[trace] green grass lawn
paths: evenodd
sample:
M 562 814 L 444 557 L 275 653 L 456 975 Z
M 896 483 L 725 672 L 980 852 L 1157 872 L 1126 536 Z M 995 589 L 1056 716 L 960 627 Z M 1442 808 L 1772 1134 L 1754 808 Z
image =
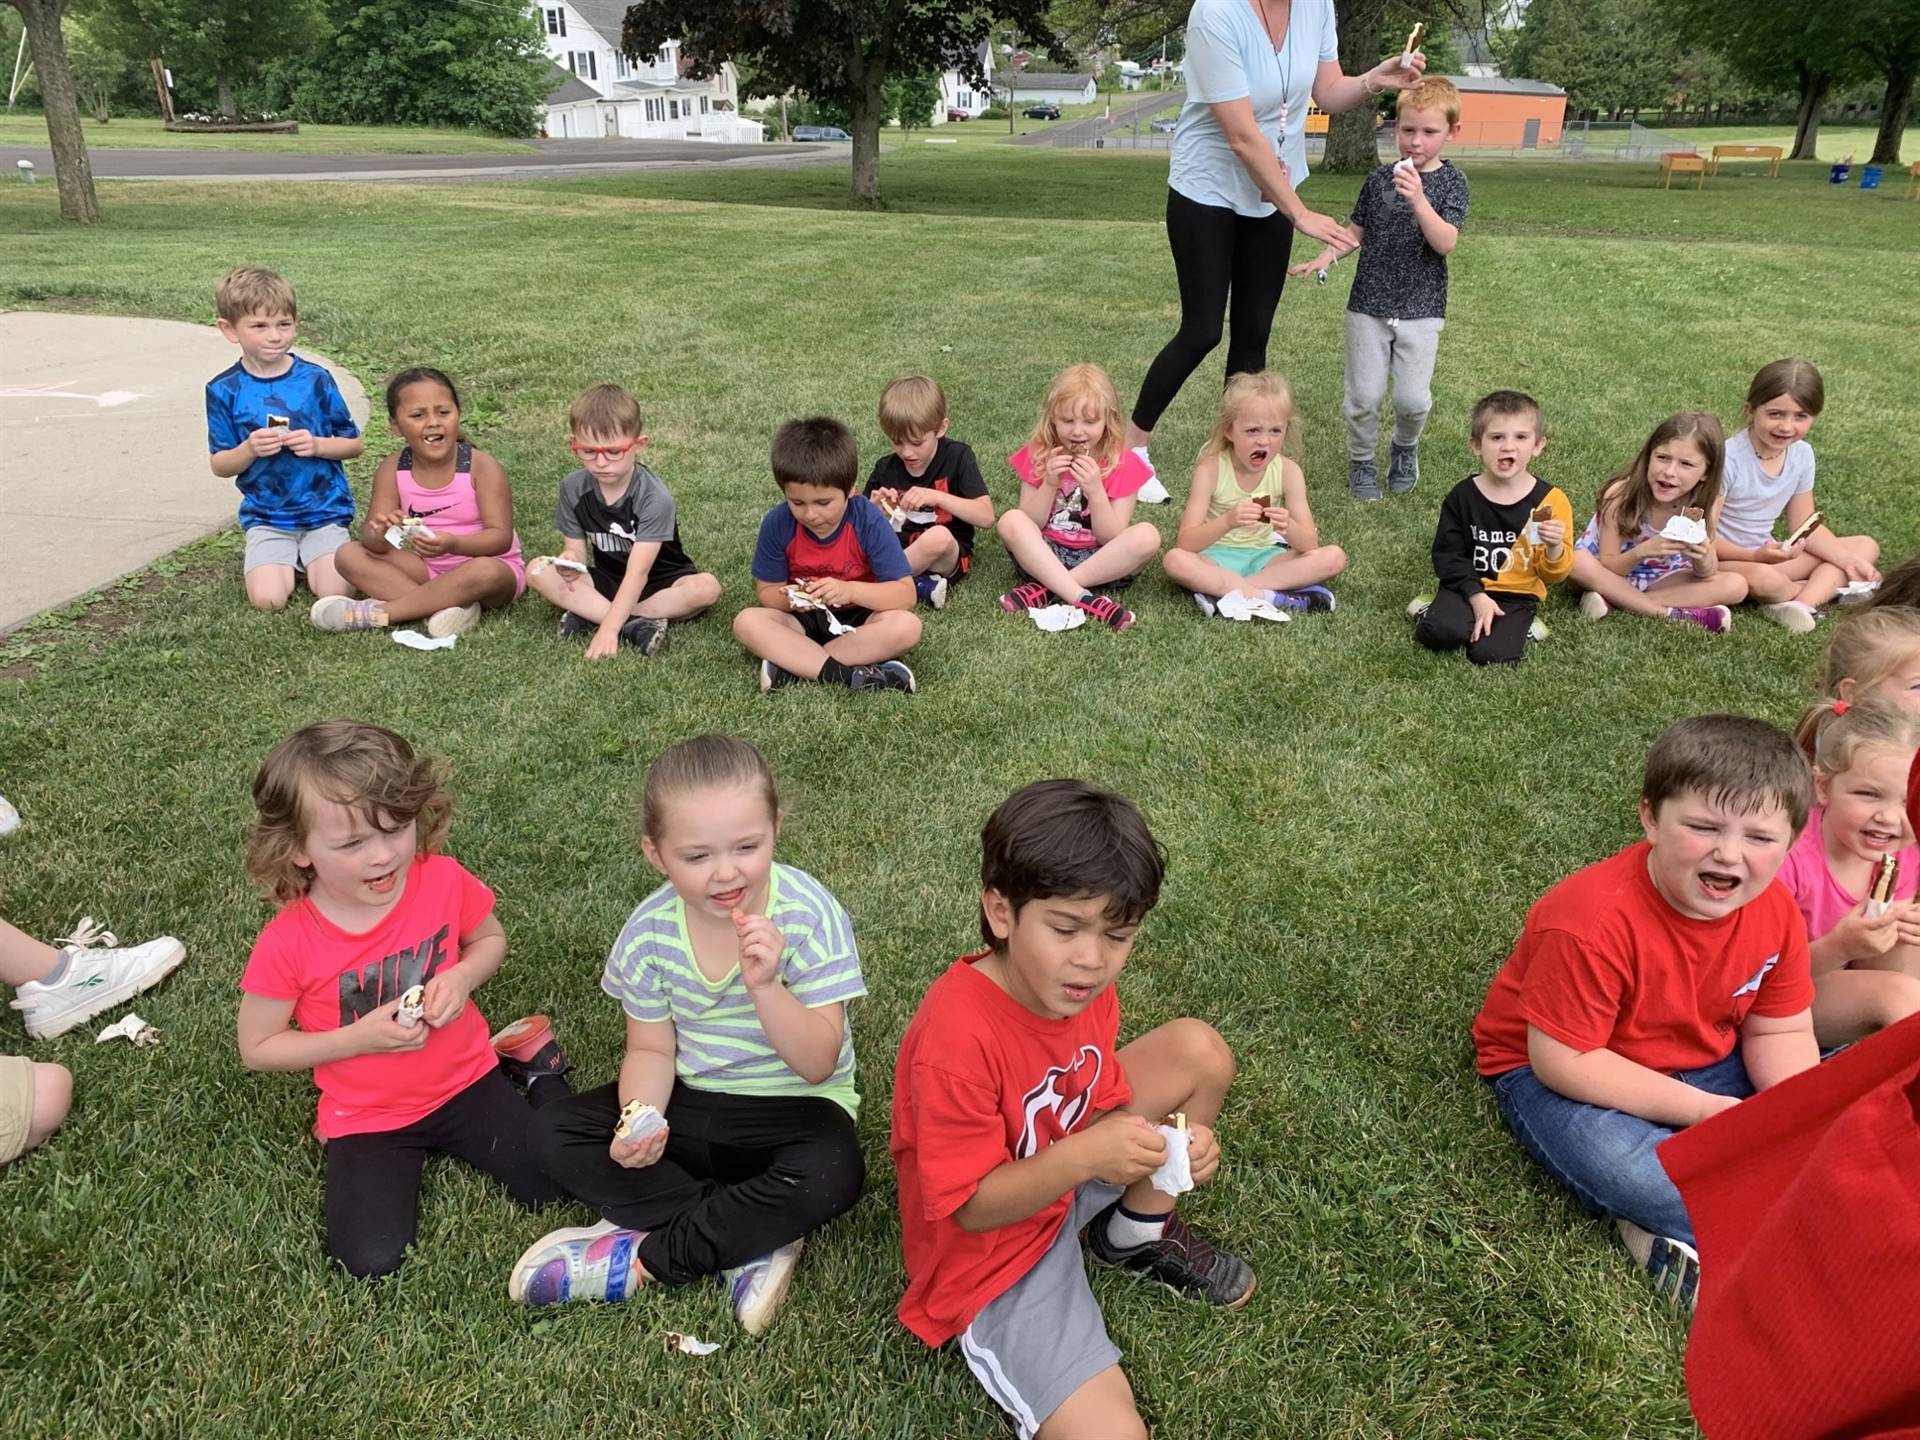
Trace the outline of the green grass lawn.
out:
M 1815 430 L 1824 510 L 1904 555 L 1920 536 L 1909 490 L 1919 275 L 1912 263 L 1914 207 L 1791 172 L 1776 185 L 1659 191 L 1653 166 L 1470 163 L 1475 209 L 1457 256 L 1422 486 L 1410 499 L 1361 508 L 1341 484 L 1342 271 L 1284 295 L 1270 358 L 1296 381 L 1309 480 L 1323 534 L 1353 555 L 1337 614 L 1273 628 L 1210 622 L 1154 573 L 1134 587 L 1135 630 L 1044 635 L 996 607 L 1011 567 L 995 540 L 912 657 L 923 693 L 866 700 L 812 689 L 763 696 L 728 631 L 771 484 L 766 446 L 782 418 L 825 410 L 851 421 L 870 460 L 880 385 L 908 367 L 937 375 L 1002 504 L 1015 496 L 1005 463 L 1061 364 L 1102 360 L 1128 400 L 1177 315 L 1163 230 L 1164 158 L 910 145 L 882 161 L 888 213 L 848 213 L 840 169 L 709 173 L 482 187 L 102 185 L 104 225 L 60 226 L 51 187 L 0 187 L 1 302 L 210 320 L 213 280 L 235 262 L 276 266 L 298 286 L 306 339 L 378 386 L 398 366 L 433 362 L 460 379 L 470 429 L 509 469 L 528 553 L 548 551 L 570 396 L 604 378 L 637 392 L 691 552 L 728 582 L 721 613 L 677 628 L 663 659 L 587 665 L 533 599 L 437 656 L 245 609 L 237 533 L 194 544 L 95 604 L 70 606 L 0 645 L 0 785 L 28 822 L 0 848 L 0 908 L 48 936 L 86 910 L 128 935 L 180 934 L 190 963 L 137 1007 L 167 1034 L 150 1053 L 70 1038 L 31 1050 L 75 1069 L 79 1099 L 66 1131 L 0 1176 L 0 1427 L 5 1435 L 633 1434 L 668 1437 L 1002 1437 L 1010 1431 L 954 1354 L 928 1354 L 892 1318 L 902 1281 L 886 1135 L 892 1054 L 925 985 L 974 940 L 978 825 L 1011 787 L 1042 775 L 1081 774 L 1135 794 L 1171 854 L 1169 882 L 1120 986 L 1128 1033 L 1186 1013 L 1215 1023 L 1240 1056 L 1221 1179 L 1190 1207 L 1196 1221 L 1252 1258 L 1262 1282 L 1249 1310 L 1216 1316 L 1106 1273 L 1094 1282 L 1154 1432 L 1168 1437 L 1687 1437 L 1682 1323 L 1652 1298 L 1602 1227 L 1521 1158 L 1473 1073 L 1466 1027 L 1533 898 L 1635 836 L 1634 788 L 1649 739 L 1682 714 L 1727 707 L 1789 722 L 1804 702 L 1821 644 L 1745 616 L 1729 638 L 1619 617 L 1594 625 L 1556 597 L 1551 638 L 1516 672 L 1484 673 L 1413 647 L 1402 607 L 1431 581 L 1426 553 L 1441 493 L 1469 467 L 1465 415 L 1477 394 L 1511 384 L 1541 397 L 1550 445 L 1538 466 L 1587 512 L 1596 486 L 1673 409 L 1734 412 L 1754 369 L 1789 352 L 1822 364 L 1831 401 Z M 783 858 L 821 876 L 855 916 L 871 996 L 854 1009 L 871 1180 L 863 1202 L 810 1247 L 786 1313 L 764 1343 L 739 1340 L 715 1284 L 541 1316 L 506 1303 L 506 1268 L 537 1233 L 585 1214 L 525 1215 L 471 1171 L 429 1168 L 418 1252 L 397 1280 L 359 1285 L 328 1272 L 320 1245 L 321 1169 L 304 1078 L 244 1074 L 232 1047 L 236 981 L 265 912 L 238 864 L 254 766 L 290 727 L 335 714 L 388 723 L 448 760 L 459 798 L 450 850 L 497 890 L 511 956 L 478 998 L 491 1021 L 551 1012 L 587 1084 L 612 1076 L 621 1025 L 596 976 L 625 914 L 651 886 L 623 817 L 650 757 L 677 737 L 721 727 L 762 743 L 785 783 Z M 1212 361 L 1162 422 L 1154 453 L 1175 484 L 1212 422 Z M 661 1354 L 669 1328 L 727 1342 L 711 1360 Z M 1310 202 L 1342 213 L 1358 182 L 1318 177 Z M 377 423 L 357 486 L 390 443 Z M 27 1048 L 8 1018 L 0 1051 Z
M 396 154 L 532 153 L 532 147 L 522 142 L 472 131 L 433 127 L 335 126 L 302 123 L 298 134 L 239 133 L 231 134 L 168 132 L 158 118 L 115 118 L 103 126 L 87 116 L 83 123 L 89 148 L 270 151 L 279 153 L 373 155 Z M 43 117 L 29 113 L 0 116 L 0 146 L 45 145 L 48 137 Z
M 1793 126 L 1676 127 L 1666 132 L 1696 146 L 1705 154 L 1716 144 L 1777 145 L 1790 152 L 1794 137 Z M 1849 153 L 1855 154 L 1856 166 L 1872 153 L 1878 129 L 1872 125 L 1822 125 L 1816 139 L 1816 153 L 1823 162 L 1837 161 Z M 1909 159 L 1915 158 L 1914 140 L 1910 132 L 1905 145 Z

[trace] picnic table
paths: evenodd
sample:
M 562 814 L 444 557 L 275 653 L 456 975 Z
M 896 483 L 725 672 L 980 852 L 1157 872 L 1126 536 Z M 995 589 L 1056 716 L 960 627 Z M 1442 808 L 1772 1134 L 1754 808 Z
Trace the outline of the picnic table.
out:
M 1707 171 L 1707 160 L 1694 151 L 1663 152 L 1661 159 L 1661 172 L 1663 179 L 1662 189 L 1670 189 L 1674 173 L 1693 173 L 1697 175 L 1696 189 L 1703 189 Z
M 1710 173 L 1717 176 L 1721 159 L 1740 160 L 1770 160 L 1769 178 L 1778 178 L 1781 161 L 1784 157 L 1784 147 L 1767 145 L 1716 144 L 1712 151 Z
M 1911 199 L 1920 199 L 1920 162 L 1916 162 L 1909 166 L 1909 179 L 1905 197 Z

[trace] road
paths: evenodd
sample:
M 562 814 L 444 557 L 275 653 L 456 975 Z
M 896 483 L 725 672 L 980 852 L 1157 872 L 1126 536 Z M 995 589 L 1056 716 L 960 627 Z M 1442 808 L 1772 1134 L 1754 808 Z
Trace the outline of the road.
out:
M 1030 131 L 1018 137 L 1013 143 L 1027 145 L 1092 148 L 1096 137 L 1112 135 L 1123 127 L 1130 130 L 1136 118 L 1144 125 L 1150 117 L 1184 104 L 1185 90 L 1147 92 L 1142 99 L 1114 108 L 1110 121 L 1105 115 L 1069 122 L 1058 122 L 1043 130 Z
M 846 162 L 847 145 L 786 144 L 724 145 L 698 141 L 580 140 L 532 140 L 533 154 L 409 155 L 350 155 L 284 154 L 255 150 L 186 150 L 89 148 L 95 178 L 118 180 L 188 179 L 214 181 L 343 180 L 351 181 L 506 180 L 724 166 L 749 168 Z M 0 173 L 15 171 L 19 159 L 31 161 L 41 179 L 53 179 L 52 153 L 45 147 L 0 146 Z

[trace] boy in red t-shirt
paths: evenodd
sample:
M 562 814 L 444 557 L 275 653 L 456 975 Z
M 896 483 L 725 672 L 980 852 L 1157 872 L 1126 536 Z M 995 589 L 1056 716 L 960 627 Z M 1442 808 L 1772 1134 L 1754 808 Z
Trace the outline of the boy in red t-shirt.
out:
M 1806 760 L 1787 735 L 1764 721 L 1712 714 L 1679 722 L 1658 737 L 1647 758 L 1640 803 L 1644 840 L 1561 881 L 1533 906 L 1511 956 L 1495 978 L 1473 1027 L 1479 1073 L 1491 1082 L 1503 1116 L 1527 1152 L 1593 1213 L 1614 1218 L 1627 1248 L 1672 1299 L 1691 1308 L 1700 1274 L 1687 1207 L 1654 1153 L 1660 1141 L 1819 1061 L 1810 1018 L 1813 991 L 1804 925 L 1793 899 L 1775 877 L 1812 804 Z
M 1165 860 L 1137 808 L 1126 798 L 1074 780 L 1030 784 L 1001 804 L 983 830 L 981 929 L 989 950 L 957 961 L 930 987 L 904 1037 L 896 1064 L 891 1146 L 898 1173 L 907 1289 L 898 1309 L 902 1321 L 930 1346 L 955 1338 L 976 1377 L 1027 1438 L 1146 1436 L 1079 1255 L 1083 1227 L 1096 1260 L 1142 1273 L 1192 1298 L 1237 1309 L 1255 1290 L 1251 1267 L 1192 1232 L 1174 1211 L 1182 1151 L 1194 1184 L 1217 1173 L 1220 1147 L 1211 1128 L 1234 1076 L 1234 1059 L 1220 1035 L 1198 1019 L 1175 1020 L 1116 1050 L 1120 1010 L 1112 987 L 1161 885 Z M 1186 1129 L 1154 1123 L 1179 1113 Z

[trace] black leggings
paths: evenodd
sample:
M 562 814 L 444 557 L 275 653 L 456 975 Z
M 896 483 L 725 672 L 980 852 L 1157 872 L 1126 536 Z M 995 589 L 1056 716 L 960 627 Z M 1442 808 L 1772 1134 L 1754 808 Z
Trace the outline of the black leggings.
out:
M 501 1182 L 517 1202 L 535 1208 L 563 1198 L 564 1192 L 543 1174 L 527 1148 L 527 1122 L 534 1112 L 508 1079 L 495 1069 L 419 1120 L 398 1130 L 357 1134 L 331 1139 L 326 1146 L 325 1213 L 328 1253 L 354 1276 L 373 1277 L 398 1270 L 417 1229 L 420 1180 L 427 1155 L 448 1152 Z
M 649 1277 L 667 1285 L 683 1284 L 743 1263 L 810 1233 L 854 1205 L 864 1184 L 864 1163 L 852 1119 L 837 1102 L 819 1097 L 754 1097 L 700 1090 L 676 1082 L 664 1113 L 671 1129 L 664 1153 L 654 1165 L 632 1170 L 613 1161 L 609 1148 L 621 1105 L 614 1083 L 557 1102 L 540 1111 L 529 1131 L 529 1146 L 548 1176 L 610 1221 L 647 1232 L 638 1250 Z
M 1132 413 L 1133 424 L 1150 433 L 1189 376 L 1221 341 L 1223 320 L 1231 300 L 1230 332 L 1225 375 L 1263 371 L 1274 313 L 1284 287 L 1293 234 L 1293 223 L 1280 212 L 1259 219 L 1240 216 L 1230 208 L 1200 204 L 1169 188 L 1165 223 L 1175 266 L 1182 312 L 1179 329 L 1150 365 Z
M 1480 640 L 1468 642 L 1475 621 L 1469 601 L 1456 592 L 1442 587 L 1415 627 L 1415 640 L 1430 650 L 1443 652 L 1463 648 L 1474 665 L 1517 664 L 1522 659 L 1539 603 L 1533 595 L 1487 592 L 1504 612 Z

